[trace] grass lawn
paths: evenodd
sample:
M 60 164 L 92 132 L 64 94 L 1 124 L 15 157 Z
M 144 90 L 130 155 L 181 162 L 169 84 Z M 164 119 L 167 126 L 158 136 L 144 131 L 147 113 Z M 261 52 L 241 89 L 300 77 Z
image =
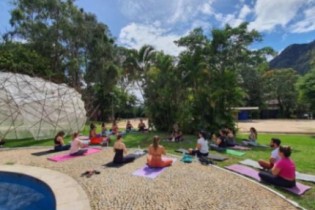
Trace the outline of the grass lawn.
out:
M 281 139 L 283 145 L 289 145 L 293 148 L 292 159 L 295 161 L 298 171 L 315 175 L 315 137 L 307 135 L 269 134 L 259 134 L 259 144 L 269 144 L 271 137 L 276 137 Z M 159 135 L 164 140 L 168 135 L 167 133 L 153 132 L 141 134 L 137 133 L 128 134 L 124 137 L 124 141 L 129 148 L 138 148 L 136 147 L 147 148 L 151 143 L 154 135 Z M 256 160 L 261 159 L 268 159 L 270 155 L 271 149 L 267 148 L 254 148 L 252 151 L 246 151 L 246 155 L 239 157 L 223 154 L 229 157 L 229 160 L 222 162 L 216 162 L 220 166 L 224 166 L 233 164 L 245 159 L 252 159 Z M 303 183 L 312 187 L 312 189 L 302 196 L 298 197 L 288 193 L 278 188 L 273 188 L 275 189 L 291 199 L 297 202 L 306 209 L 315 209 L 315 184 L 304 182 Z M 167 150 L 167 152 L 179 155 L 180 154 L 173 151 L 178 148 L 187 148 L 194 147 L 197 139 L 197 136 L 188 135 L 184 137 L 184 142 L 177 143 L 164 141 L 160 142 Z M 50 140 L 37 141 L 30 139 L 7 141 L 5 147 L 16 147 L 39 146 L 53 146 L 53 141 Z M 242 138 L 246 138 L 247 134 L 240 134 L 236 137 L 240 142 Z M 88 130 L 86 127 L 83 131 L 84 135 L 88 133 Z M 64 141 L 69 142 L 70 137 L 66 137 Z M 216 153 L 218 152 L 212 151 L 210 153 Z M 110 138 L 113 140 L 116 138 L 112 137 Z

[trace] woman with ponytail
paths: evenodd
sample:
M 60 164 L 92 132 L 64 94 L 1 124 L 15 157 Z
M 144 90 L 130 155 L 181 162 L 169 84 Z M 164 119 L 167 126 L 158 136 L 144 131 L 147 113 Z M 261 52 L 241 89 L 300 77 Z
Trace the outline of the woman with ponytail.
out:
M 158 136 L 154 136 L 153 140 L 153 144 L 150 145 L 148 149 L 148 155 L 147 162 L 148 166 L 156 168 L 166 167 L 171 165 L 173 161 L 169 159 L 164 159 L 163 160 L 162 155 L 166 155 L 164 147 L 161 145 L 159 145 L 160 139 Z

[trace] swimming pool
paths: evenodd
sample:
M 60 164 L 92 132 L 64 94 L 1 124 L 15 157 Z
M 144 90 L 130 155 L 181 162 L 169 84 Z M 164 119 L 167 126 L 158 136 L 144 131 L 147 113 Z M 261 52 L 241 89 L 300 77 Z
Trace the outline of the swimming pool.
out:
M 30 176 L 18 173 L 0 171 L 0 210 L 21 210 L 19 209 L 27 210 L 43 210 L 41 209 L 50 210 L 56 210 L 56 200 L 54 195 L 52 191 L 48 185 L 40 180 Z

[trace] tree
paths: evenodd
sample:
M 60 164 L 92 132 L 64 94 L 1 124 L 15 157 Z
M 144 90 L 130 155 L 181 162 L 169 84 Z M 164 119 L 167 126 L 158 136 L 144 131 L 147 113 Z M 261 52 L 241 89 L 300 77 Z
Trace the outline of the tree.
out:
M 298 75 L 296 71 L 292 69 L 276 69 L 265 72 L 263 76 L 264 83 L 264 87 L 265 99 L 270 101 L 271 100 L 277 100 L 279 107 L 281 115 L 285 117 L 290 117 L 293 111 L 296 106 L 297 96 L 297 92 L 295 88 L 295 85 L 298 80 Z
M 13 72 L 17 72 L 25 74 L 32 76 L 37 76 L 49 79 L 52 74 L 52 70 L 50 65 L 49 60 L 39 54 L 34 50 L 30 49 L 27 44 L 9 42 L 0 44 L 0 70 L 5 71 Z
M 315 109 L 315 68 L 314 68 L 302 77 L 299 80 L 297 84 L 297 88 L 299 92 L 299 98 L 302 103 L 304 103 L 308 104 L 312 112 L 314 113 Z

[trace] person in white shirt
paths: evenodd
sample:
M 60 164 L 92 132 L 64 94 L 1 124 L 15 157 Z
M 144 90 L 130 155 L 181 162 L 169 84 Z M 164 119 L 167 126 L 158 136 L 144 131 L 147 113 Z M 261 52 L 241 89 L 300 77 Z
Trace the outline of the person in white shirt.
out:
M 275 163 L 279 160 L 280 160 L 279 152 L 279 148 L 281 143 L 281 140 L 276 138 L 272 138 L 270 144 L 270 145 L 273 149 L 272 153 L 271 151 L 271 156 L 269 160 L 270 161 L 263 160 L 259 160 L 258 162 L 261 167 L 265 169 L 272 169 Z
M 198 157 L 207 157 L 209 153 L 208 141 L 205 139 L 205 135 L 206 136 L 204 132 L 200 131 L 198 135 L 199 139 L 197 140 L 197 144 L 195 149 L 194 150 L 190 148 L 189 151 L 189 153 L 192 155 L 196 155 L 196 153 Z
M 83 147 L 87 147 L 87 145 L 83 144 L 78 137 L 80 133 L 76 132 L 73 134 L 73 138 L 71 144 L 70 151 L 70 155 L 73 156 L 77 156 L 82 155 L 86 153 L 88 149 Z

